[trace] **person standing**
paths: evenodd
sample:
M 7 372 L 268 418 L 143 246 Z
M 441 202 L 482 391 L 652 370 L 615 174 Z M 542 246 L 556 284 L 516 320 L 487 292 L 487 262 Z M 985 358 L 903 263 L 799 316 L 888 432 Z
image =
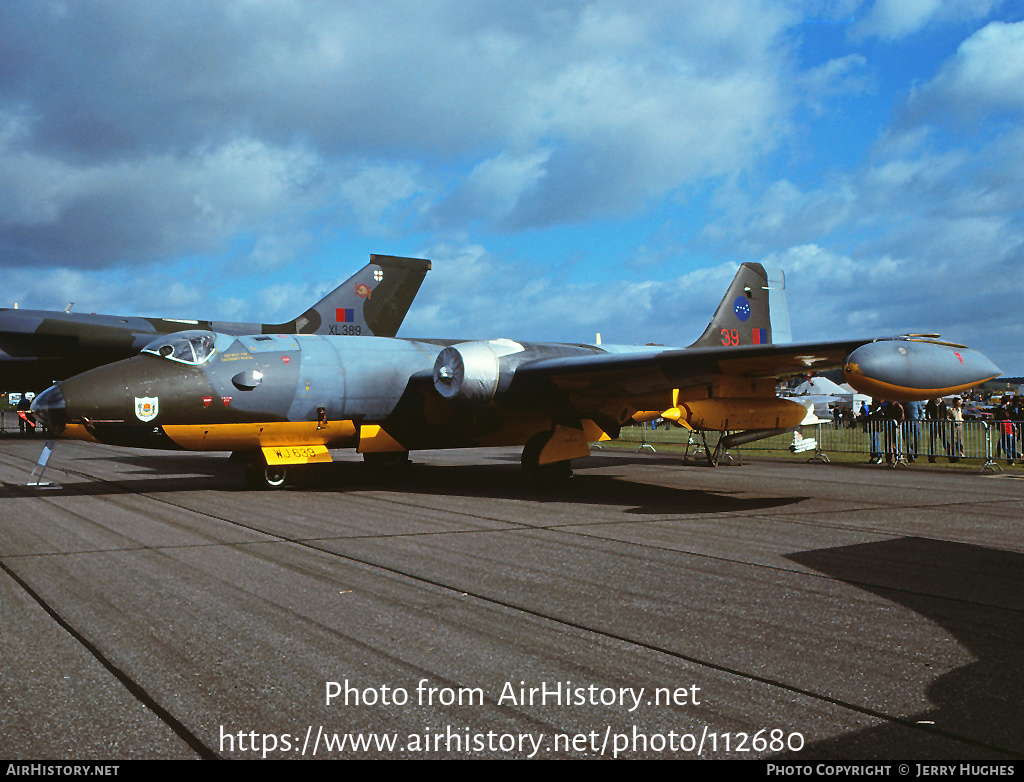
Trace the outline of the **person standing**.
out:
M 944 399 L 940 399 L 938 406 L 938 417 L 941 422 L 940 431 L 940 437 L 947 459 L 950 455 L 949 420 L 949 407 Z
M 963 417 L 962 400 L 959 396 L 953 399 L 953 404 L 947 410 L 947 418 L 952 421 L 952 428 L 950 441 L 947 448 L 950 462 L 958 462 L 964 455 L 963 430 Z
M 906 418 L 904 425 L 904 438 L 907 460 L 912 463 L 916 461 L 919 451 L 921 435 L 921 428 L 922 406 L 920 402 L 911 400 L 903 404 Z
M 16 408 L 18 417 L 19 432 L 22 434 L 30 433 L 29 422 L 27 415 L 31 408 L 31 400 L 27 398 L 23 395 L 19 401 Z
M 1013 465 L 1017 454 L 1016 438 L 1017 432 L 1016 427 L 1010 416 L 1010 401 L 1007 397 L 994 412 L 993 420 L 997 435 L 995 458 L 999 458 L 1001 450 L 1005 456 L 1008 465 Z
M 885 435 L 886 463 L 895 465 L 903 460 L 901 440 L 902 426 L 905 419 L 905 411 L 900 402 L 893 400 L 888 400 L 883 407 L 883 415 L 885 422 Z
M 869 408 L 865 402 L 862 408 L 862 416 L 864 431 L 869 434 L 870 442 L 870 454 L 869 463 L 873 464 L 882 462 L 882 453 L 879 440 L 879 431 L 882 427 L 882 408 L 884 400 L 873 401 L 874 405 L 873 409 Z
M 929 436 L 928 459 L 929 463 L 935 463 L 937 454 L 936 441 L 940 433 L 940 429 L 939 398 L 934 398 L 929 400 L 925 407 L 925 417 L 927 424 Z

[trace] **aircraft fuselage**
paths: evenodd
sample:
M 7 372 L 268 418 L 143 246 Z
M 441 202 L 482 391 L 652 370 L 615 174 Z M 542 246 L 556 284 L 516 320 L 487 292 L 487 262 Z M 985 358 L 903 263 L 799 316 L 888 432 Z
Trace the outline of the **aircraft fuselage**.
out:
M 532 406 L 529 393 L 515 395 L 507 405 L 442 398 L 431 381 L 438 354 L 450 343 L 385 338 L 302 335 L 252 335 L 237 338 L 217 334 L 218 349 L 208 360 L 191 365 L 149 352 L 90 371 L 59 383 L 41 396 L 35 411 L 64 436 L 127 446 L 173 449 L 250 451 L 281 445 L 316 445 L 331 448 L 357 447 L 362 451 L 404 451 L 425 448 L 507 444 L 521 444 L 538 432 L 551 430 L 558 405 Z M 515 353 L 500 357 L 508 368 L 516 360 L 595 354 L 601 350 L 587 346 L 515 343 Z M 569 415 L 570 423 L 579 426 L 579 415 Z

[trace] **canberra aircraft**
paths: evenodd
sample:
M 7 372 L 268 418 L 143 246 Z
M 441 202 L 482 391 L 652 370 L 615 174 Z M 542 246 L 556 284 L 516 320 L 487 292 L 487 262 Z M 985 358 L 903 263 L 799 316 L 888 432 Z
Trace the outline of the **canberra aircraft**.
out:
M 168 319 L 0 308 L 0 390 L 40 390 L 59 380 L 137 354 L 158 335 L 193 329 L 211 330 L 221 334 L 240 335 L 259 333 L 290 334 L 329 334 L 392 337 L 396 334 L 431 264 L 430 260 L 371 254 L 370 263 L 313 306 L 291 321 L 279 324 L 239 323 Z
M 797 426 L 807 413 L 802 405 L 775 397 L 777 379 L 842 366 L 852 387 L 889 399 L 922 399 L 964 390 L 1002 373 L 989 359 L 975 351 L 922 336 L 790 344 L 782 278 L 753 263 L 742 264 L 704 334 L 688 348 L 516 342 L 510 339 L 467 341 L 275 334 L 232 335 L 196 329 L 153 340 L 138 356 L 57 383 L 35 399 L 31 409 L 49 429 L 68 437 L 124 446 L 231 452 L 246 465 L 247 477 L 254 486 L 279 487 L 300 464 L 331 461 L 328 449 L 355 448 L 371 463 L 402 463 L 413 450 L 523 444 L 522 463 L 527 474 L 540 478 L 570 475 L 570 459 L 588 455 L 590 442 L 617 437 L 620 428 L 641 411 L 664 411 L 692 428 L 744 433 L 748 440 Z

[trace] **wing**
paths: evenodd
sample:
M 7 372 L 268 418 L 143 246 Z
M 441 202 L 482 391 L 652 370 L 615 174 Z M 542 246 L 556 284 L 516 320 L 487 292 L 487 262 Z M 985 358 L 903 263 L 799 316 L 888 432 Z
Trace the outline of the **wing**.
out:
M 519 366 L 509 387 L 509 395 L 536 398 L 557 390 L 569 396 L 573 407 L 582 408 L 604 405 L 612 400 L 640 409 L 667 409 L 673 391 L 678 390 L 681 398 L 691 397 L 690 390 L 707 388 L 723 378 L 757 380 L 772 379 L 772 394 L 775 380 L 805 373 L 842 367 L 851 352 L 872 340 L 860 339 L 839 342 L 679 349 L 651 353 L 605 354 L 544 359 Z
M 899 337 L 876 340 L 858 339 L 832 342 L 730 347 L 700 347 L 638 353 L 568 356 L 525 362 L 517 368 L 508 389 L 509 399 L 519 397 L 536 405 L 546 397 L 587 416 L 617 417 L 622 424 L 628 410 L 665 410 L 683 401 L 715 399 L 742 400 L 774 397 L 777 379 L 842 367 L 851 387 L 873 396 L 901 400 L 924 399 L 958 393 L 1001 374 L 1001 370 L 982 354 L 959 345 L 918 338 Z

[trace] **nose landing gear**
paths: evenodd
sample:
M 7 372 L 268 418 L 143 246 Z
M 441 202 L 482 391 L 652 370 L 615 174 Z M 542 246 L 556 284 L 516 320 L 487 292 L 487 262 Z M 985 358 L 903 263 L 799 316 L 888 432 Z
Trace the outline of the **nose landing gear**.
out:
M 261 458 L 256 458 L 247 461 L 244 468 L 244 474 L 246 482 L 253 489 L 278 489 L 284 486 L 288 478 L 288 468 L 283 465 L 267 465 Z

